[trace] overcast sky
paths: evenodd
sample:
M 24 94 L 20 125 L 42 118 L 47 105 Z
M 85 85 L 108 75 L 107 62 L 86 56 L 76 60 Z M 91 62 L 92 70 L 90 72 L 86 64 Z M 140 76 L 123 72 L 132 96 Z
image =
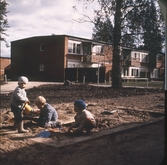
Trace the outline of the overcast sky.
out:
M 6 0 L 9 5 L 7 7 L 7 11 L 10 11 L 7 15 L 8 22 L 10 27 L 8 28 L 6 32 L 9 36 L 5 37 L 10 47 L 10 43 L 11 42 L 20 39 L 36 36 L 43 36 L 55 34 L 56 35 L 66 34 L 78 37 L 88 38 L 88 39 L 92 37 L 92 32 L 93 24 L 89 23 L 79 23 L 73 20 L 81 17 L 75 10 L 74 12 L 73 6 L 77 7 L 79 13 L 88 15 L 93 18 L 93 10 L 98 8 L 98 5 L 95 3 L 88 5 L 88 7 L 86 10 L 83 6 L 83 0 L 80 1 L 76 0 Z M 1 42 L 1 56 L 10 57 L 10 48 L 6 48 L 5 43 Z

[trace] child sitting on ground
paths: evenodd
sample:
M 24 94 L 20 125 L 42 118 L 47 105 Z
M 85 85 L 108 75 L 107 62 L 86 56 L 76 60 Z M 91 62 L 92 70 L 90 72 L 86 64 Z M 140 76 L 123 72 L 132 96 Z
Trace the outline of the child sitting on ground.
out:
M 83 133 L 84 129 L 87 133 L 91 132 L 89 131 L 96 127 L 96 122 L 92 114 L 87 110 L 86 109 L 86 105 L 84 101 L 82 100 L 78 100 L 74 102 L 74 110 L 76 113 L 75 119 L 75 123 L 70 126 L 68 130 L 68 132 L 72 132 L 78 134 Z M 74 128 L 77 128 L 75 129 L 74 130 L 73 132 L 73 127 Z
M 38 123 L 39 121 L 39 126 L 44 127 L 47 125 L 48 126 L 56 123 L 58 119 L 58 114 L 54 107 L 53 108 L 50 104 L 46 103 L 46 99 L 42 96 L 38 96 L 35 100 L 36 107 L 37 106 L 40 110 L 39 120 Z

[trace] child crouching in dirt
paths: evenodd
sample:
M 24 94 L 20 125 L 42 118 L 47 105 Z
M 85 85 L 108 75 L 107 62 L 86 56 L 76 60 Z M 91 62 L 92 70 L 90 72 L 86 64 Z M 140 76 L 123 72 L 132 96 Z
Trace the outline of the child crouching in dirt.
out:
M 36 107 L 37 106 L 40 110 L 39 120 L 38 123 L 39 121 L 39 126 L 43 127 L 51 125 L 56 124 L 56 123 L 58 119 L 58 114 L 54 107 L 51 106 L 51 105 L 47 103 L 45 98 L 42 96 L 38 96 L 35 100 Z
M 78 100 L 74 102 L 74 110 L 76 113 L 75 119 L 75 123 L 70 126 L 68 130 L 68 132 L 73 132 L 71 133 L 79 134 L 83 133 L 84 129 L 87 133 L 91 132 L 89 131 L 96 127 L 96 122 L 92 114 L 87 110 L 86 109 L 86 105 L 84 101 L 82 100 Z
M 29 103 L 30 102 L 28 98 L 27 99 L 27 95 L 25 89 L 28 82 L 28 78 L 24 76 L 20 76 L 22 77 L 19 77 L 18 81 L 18 85 L 13 92 L 11 98 L 10 103 L 11 111 L 13 112 L 15 121 L 14 126 L 14 127 L 18 129 L 18 133 L 26 133 L 30 131 L 24 129 L 23 126 L 23 119 L 22 114 L 23 108 L 25 103 Z

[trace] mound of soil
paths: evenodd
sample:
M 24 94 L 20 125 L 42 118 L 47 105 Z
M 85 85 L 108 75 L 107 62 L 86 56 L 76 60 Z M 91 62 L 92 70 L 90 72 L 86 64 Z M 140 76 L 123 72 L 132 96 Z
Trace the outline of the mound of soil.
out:
M 85 101 L 87 105 L 87 109 L 93 114 L 97 122 L 97 128 L 93 129 L 91 133 L 95 134 L 105 129 L 111 129 L 122 125 L 147 121 L 164 115 L 164 93 L 163 89 L 145 88 L 128 88 L 114 89 L 110 87 L 101 87 L 86 85 L 75 84 L 70 86 L 58 85 L 44 85 L 27 89 L 27 95 L 31 103 L 30 105 L 35 109 L 34 101 L 37 96 L 41 95 L 45 97 L 48 103 L 52 105 L 57 111 L 59 116 L 59 121 L 63 124 L 61 129 L 49 129 L 51 134 L 50 138 L 56 141 L 60 141 L 74 137 L 70 136 L 66 133 L 70 123 L 74 121 L 75 113 L 73 109 L 73 104 L 75 100 L 81 99 Z M 11 95 L 11 93 L 7 94 L 1 94 L 1 116 L 0 120 L 1 124 L 0 128 L 1 134 L 1 149 L 0 151 L 3 155 L 3 160 L 5 161 L 8 152 L 16 149 L 21 148 L 28 146 L 34 142 L 26 140 L 29 138 L 35 138 L 35 136 L 46 129 L 38 126 L 36 122 L 32 120 L 25 120 L 25 128 L 29 129 L 30 132 L 25 134 L 19 134 L 13 131 L 12 124 L 13 126 L 13 115 L 10 109 L 9 103 Z

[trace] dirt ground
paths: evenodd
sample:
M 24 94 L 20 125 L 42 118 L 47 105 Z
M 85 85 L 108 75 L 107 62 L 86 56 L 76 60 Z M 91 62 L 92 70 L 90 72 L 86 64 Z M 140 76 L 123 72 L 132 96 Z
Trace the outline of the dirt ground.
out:
M 75 135 L 71 135 L 67 134 L 67 130 L 70 124 L 74 119 L 75 113 L 73 109 L 73 104 L 75 100 L 80 99 L 84 100 L 87 104 L 87 108 L 94 116 L 97 122 L 97 127 L 92 130 L 91 134 L 96 134 L 99 132 L 110 129 L 133 123 L 143 123 L 164 115 L 164 93 L 163 89 L 143 88 L 129 88 L 113 89 L 110 87 L 98 87 L 94 86 L 77 84 L 69 86 L 60 85 L 56 85 L 43 85 L 25 90 L 33 108 L 37 108 L 34 104 L 34 100 L 37 96 L 41 95 L 46 98 L 48 103 L 52 105 L 57 110 L 59 117 L 59 121 L 63 124 L 61 129 L 49 129 L 50 133 L 51 133 L 50 138 L 56 142 L 76 138 Z M 8 94 L 1 94 L 1 115 L 0 122 L 1 144 L 0 148 L 1 162 L 5 165 L 9 164 L 20 165 L 25 165 L 33 163 L 38 165 L 40 159 L 40 164 L 53 164 L 53 154 L 48 154 L 51 156 L 46 156 L 48 160 L 44 159 L 46 153 L 49 153 L 55 149 L 41 144 L 34 143 L 36 142 L 28 139 L 35 138 L 42 131 L 46 130 L 38 126 L 37 123 L 32 120 L 25 120 L 25 128 L 29 129 L 30 132 L 25 134 L 19 134 L 13 130 L 13 115 L 10 110 L 9 103 L 11 93 Z M 74 153 L 79 146 L 82 152 L 87 155 L 94 149 L 98 151 L 97 147 L 101 145 L 107 146 L 106 137 L 103 143 L 100 139 L 95 148 L 84 144 L 80 145 L 76 144 L 71 147 L 65 149 L 61 147 L 54 153 L 59 156 L 55 158 L 56 164 L 70 164 L 70 154 L 74 154 L 78 163 L 81 158 L 77 157 L 78 153 Z M 104 160 L 104 155 L 99 151 L 98 159 Z M 62 154 L 65 154 L 68 161 L 62 160 Z M 37 159 L 37 154 L 41 158 Z M 102 162 L 101 164 L 111 164 Z M 96 144 L 92 143 L 93 147 Z M 91 136 L 86 134 L 84 136 Z M 44 148 L 45 153 L 42 151 Z M 61 155 L 57 154 L 61 152 Z M 80 162 L 79 164 L 85 164 Z

